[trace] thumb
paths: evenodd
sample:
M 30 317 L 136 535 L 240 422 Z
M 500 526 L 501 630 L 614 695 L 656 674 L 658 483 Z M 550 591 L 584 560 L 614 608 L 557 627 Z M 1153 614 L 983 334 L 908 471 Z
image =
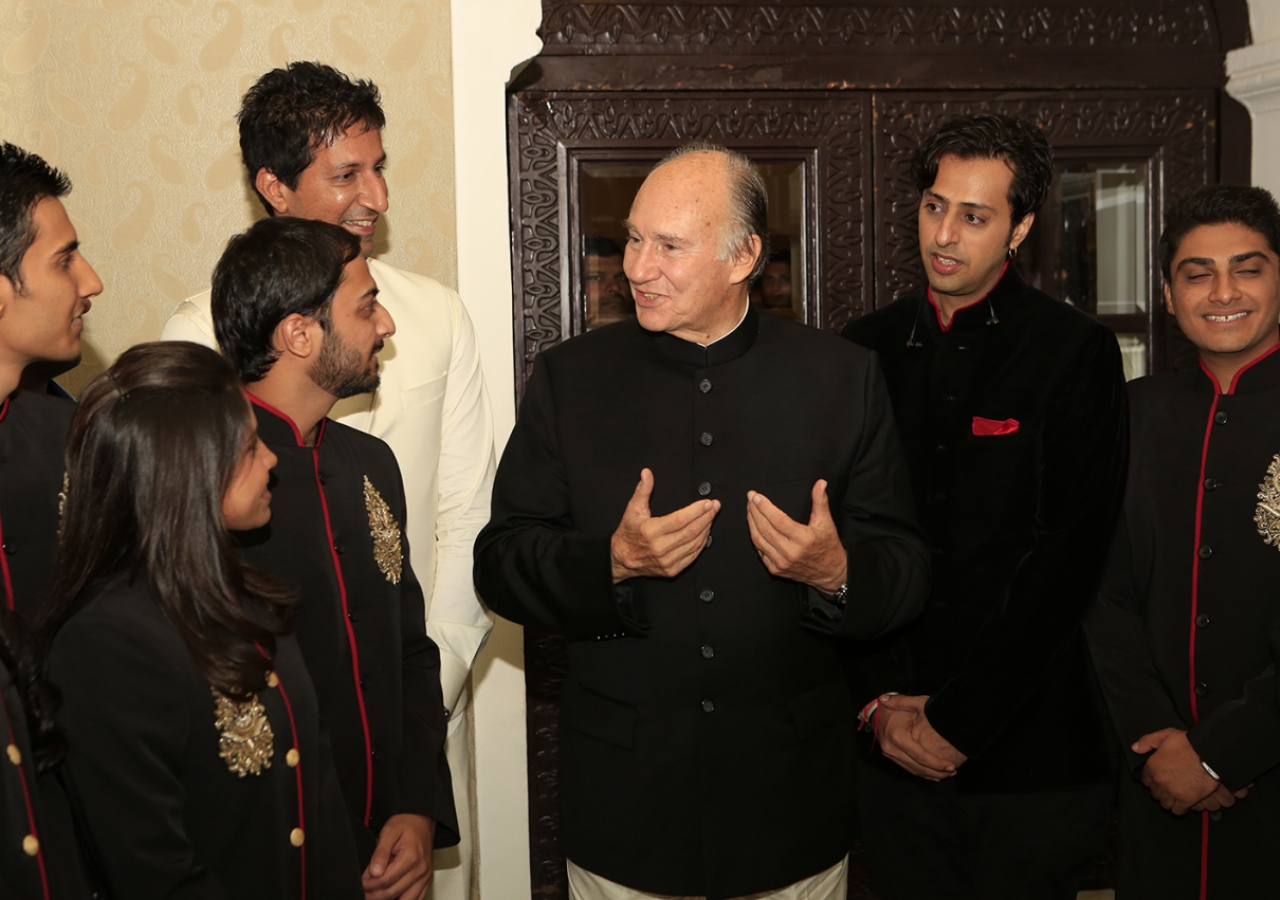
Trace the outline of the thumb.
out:
M 1159 748 L 1164 741 L 1166 735 L 1164 731 L 1147 734 L 1142 736 L 1136 741 L 1131 746 L 1132 751 L 1137 754 L 1142 754 L 1153 751 Z
M 393 829 L 384 828 L 379 835 L 378 842 L 367 869 L 368 875 L 374 878 L 379 878 L 386 872 L 398 834 L 393 833 Z
M 650 469 L 646 467 L 641 472 L 640 480 L 628 505 L 631 514 L 647 519 L 650 515 L 650 500 L 654 485 L 654 478 Z
M 826 489 L 828 482 L 824 479 L 819 479 L 814 485 L 811 493 L 812 505 L 809 526 L 814 527 L 832 521 Z

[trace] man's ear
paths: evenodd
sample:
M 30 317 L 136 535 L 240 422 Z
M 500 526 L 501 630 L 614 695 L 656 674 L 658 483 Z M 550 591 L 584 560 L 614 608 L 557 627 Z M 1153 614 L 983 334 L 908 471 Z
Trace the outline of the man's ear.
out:
M 5 275 L 0 275 L 0 319 L 6 314 L 12 300 L 16 293 L 15 287 L 9 277 Z
M 1009 246 L 1011 250 L 1015 250 L 1025 239 L 1030 230 L 1035 219 L 1035 213 L 1028 213 L 1013 229 L 1010 237 Z
M 755 267 L 756 262 L 763 250 L 763 242 L 759 235 L 751 234 L 747 243 L 741 245 L 734 257 L 734 267 L 731 277 L 731 283 L 737 283 L 747 281 Z
M 1172 300 L 1170 284 L 1166 281 L 1163 286 L 1163 293 L 1165 309 L 1171 315 L 1175 315 L 1175 311 Z
M 285 192 L 288 188 L 272 171 L 264 167 L 259 170 L 254 180 L 256 190 L 265 198 L 279 216 L 287 213 L 288 204 Z
M 307 359 L 319 352 L 321 340 L 320 335 L 321 329 L 318 320 L 294 312 L 283 319 L 275 328 L 272 335 L 272 347 L 281 357 L 288 356 L 302 360 Z

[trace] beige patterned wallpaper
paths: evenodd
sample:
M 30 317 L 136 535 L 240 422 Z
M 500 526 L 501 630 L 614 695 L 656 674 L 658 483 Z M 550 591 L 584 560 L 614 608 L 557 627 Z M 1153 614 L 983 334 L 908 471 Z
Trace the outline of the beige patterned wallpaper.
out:
M 0 0 L 0 137 L 37 152 L 70 174 L 74 189 L 65 202 L 86 254 L 106 286 L 87 318 L 83 365 L 60 380 L 74 392 L 129 345 L 156 338 L 171 309 L 182 299 L 207 287 L 209 274 L 227 238 L 262 214 L 241 167 L 234 117 L 241 94 L 262 72 L 296 59 L 316 59 L 379 84 L 388 121 L 384 135 L 391 206 L 374 246 L 377 254 L 396 266 L 432 275 L 450 286 L 456 284 L 455 226 L 449 0 Z

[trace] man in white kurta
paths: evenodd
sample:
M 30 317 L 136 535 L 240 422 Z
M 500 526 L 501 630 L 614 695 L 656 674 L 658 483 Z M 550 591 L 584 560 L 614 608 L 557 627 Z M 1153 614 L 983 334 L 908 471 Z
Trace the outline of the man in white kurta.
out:
M 493 624 L 475 592 L 471 576 L 472 544 L 488 517 L 494 466 L 492 418 L 473 326 L 458 294 L 432 279 L 368 258 L 368 267 L 379 289 L 378 300 L 390 313 L 397 329 L 380 353 L 381 385 L 374 391 L 337 402 L 329 417 L 387 441 L 403 473 L 409 517 L 405 525 L 426 600 L 427 632 L 440 649 L 442 694 L 449 716 L 447 746 L 462 843 L 437 853 L 435 882 L 430 895 L 438 900 L 467 900 L 471 893 L 471 766 L 465 715 L 468 673 Z M 351 82 L 331 68 L 313 63 L 295 63 L 265 74 L 245 96 L 239 117 L 242 153 L 256 192 L 270 212 L 331 221 L 359 235 L 368 253 L 377 219 L 387 208 L 386 185 L 382 179 L 381 114 L 376 88 L 367 82 Z M 273 128 L 289 127 L 299 120 L 270 121 L 283 95 L 291 112 L 313 101 L 337 123 L 327 141 L 312 134 L 310 154 L 300 171 L 279 178 L 267 164 L 273 157 L 255 158 L 260 152 L 274 153 Z M 216 348 L 209 291 L 182 301 L 166 323 L 160 339 L 192 341 Z

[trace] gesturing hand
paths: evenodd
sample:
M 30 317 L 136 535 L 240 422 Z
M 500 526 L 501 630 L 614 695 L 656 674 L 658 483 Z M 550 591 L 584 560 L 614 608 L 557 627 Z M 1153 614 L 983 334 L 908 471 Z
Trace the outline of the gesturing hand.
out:
M 933 729 L 923 709 L 928 696 L 910 696 L 890 694 L 879 698 L 879 741 L 883 753 L 907 771 L 930 781 L 938 781 L 954 775 L 958 767 L 967 761 L 967 757 L 955 748 Z
M 422 900 L 433 880 L 433 850 L 435 821 L 427 817 L 413 814 L 397 814 L 389 817 L 379 834 L 378 841 L 369 865 L 363 874 L 362 881 L 366 900 Z
M 748 491 L 748 522 L 752 540 L 769 572 L 813 587 L 831 594 L 847 582 L 847 555 L 830 512 L 826 491 L 827 481 L 819 479 L 812 488 L 812 509 L 808 524 L 802 524 L 791 518 L 761 493 Z
M 652 518 L 649 504 L 655 480 L 650 469 L 644 468 L 635 491 L 611 540 L 611 558 L 614 583 L 638 576 L 673 577 L 690 565 L 705 546 L 714 518 L 720 507 L 719 500 L 700 500 L 665 516 Z
M 1217 792 L 1221 785 L 1206 772 L 1198 755 L 1186 737 L 1186 732 L 1179 729 L 1167 728 L 1140 737 L 1130 748 L 1138 754 L 1154 751 L 1146 761 L 1142 773 L 1143 784 L 1149 788 L 1154 798 L 1165 808 L 1177 815 L 1181 815 L 1206 800 L 1229 806 L 1235 801 L 1233 795 L 1230 803 L 1222 804 L 1223 796 Z

